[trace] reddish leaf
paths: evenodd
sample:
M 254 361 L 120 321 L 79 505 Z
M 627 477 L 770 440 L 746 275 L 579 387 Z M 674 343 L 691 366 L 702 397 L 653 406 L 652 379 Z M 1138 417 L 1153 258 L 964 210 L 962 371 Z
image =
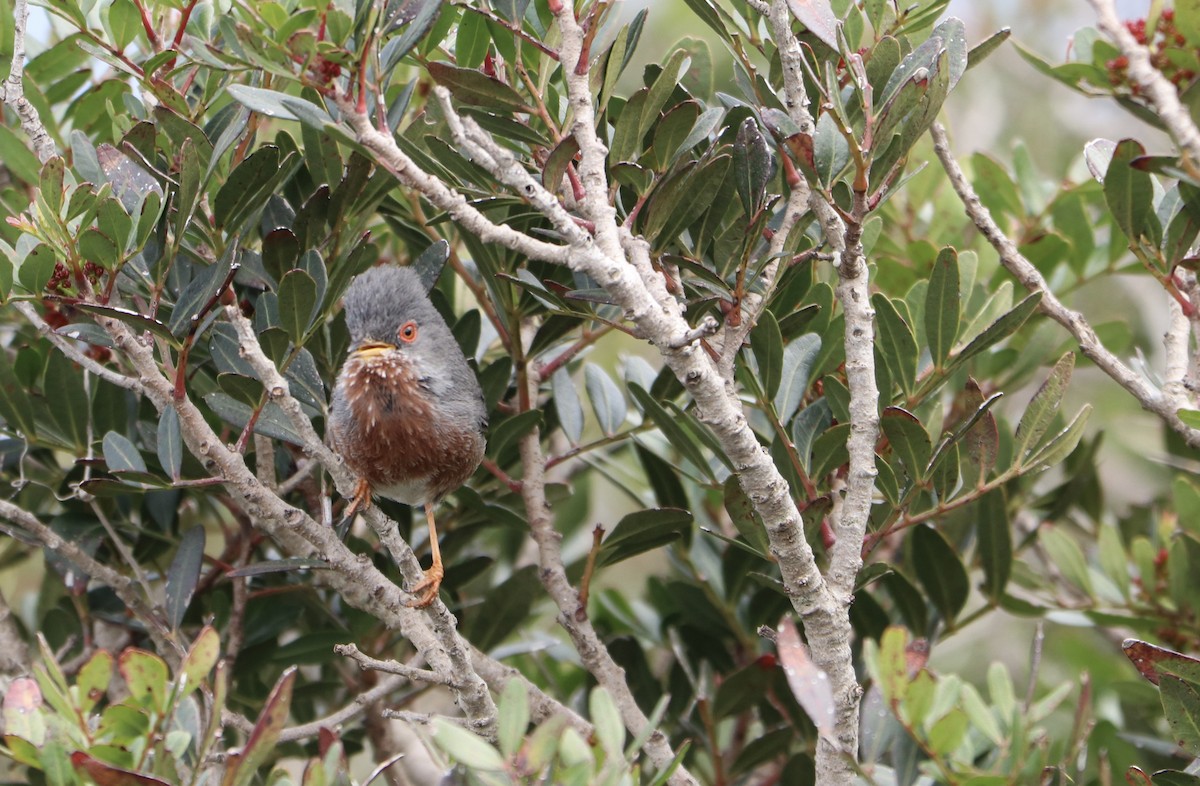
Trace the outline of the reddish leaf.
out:
M 838 45 L 836 32 L 837 20 L 829 0 L 788 0 L 788 5 L 794 16 L 812 33 L 824 43 L 834 50 L 838 50 Z
M 99 786 L 171 786 L 167 782 L 154 777 L 123 769 L 100 761 L 81 751 L 71 753 L 71 762 L 76 771 L 82 771 Z
M 785 617 L 779 625 L 776 644 L 781 664 L 784 670 L 789 686 L 797 700 L 816 726 L 820 735 L 830 739 L 834 739 L 835 707 L 828 675 L 813 662 L 806 647 L 802 642 L 795 624 L 790 617 Z
M 1125 779 L 1130 786 L 1152 786 L 1152 782 L 1149 776 L 1139 768 L 1135 766 L 1131 766 L 1126 772 Z
M 296 667 L 291 667 L 283 673 L 270 694 L 243 750 L 229 757 L 222 786 L 243 786 L 250 782 L 259 766 L 265 762 L 275 747 L 280 731 L 284 728 L 289 712 L 297 671 Z
M 1159 664 L 1187 664 L 1183 668 L 1193 672 L 1200 671 L 1200 660 L 1189 656 L 1136 639 L 1125 639 L 1122 645 L 1123 651 L 1141 675 L 1153 684 L 1159 685 L 1161 673 L 1178 673 L 1173 669 L 1168 665 L 1160 669 Z

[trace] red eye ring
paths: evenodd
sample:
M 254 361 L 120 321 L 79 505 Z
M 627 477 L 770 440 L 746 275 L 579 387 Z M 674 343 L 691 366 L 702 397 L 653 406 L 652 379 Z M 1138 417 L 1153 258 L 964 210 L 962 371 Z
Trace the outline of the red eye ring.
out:
M 406 343 L 411 343 L 417 338 L 418 332 L 418 327 L 415 321 L 410 320 L 401 325 L 397 332 L 398 337 Z

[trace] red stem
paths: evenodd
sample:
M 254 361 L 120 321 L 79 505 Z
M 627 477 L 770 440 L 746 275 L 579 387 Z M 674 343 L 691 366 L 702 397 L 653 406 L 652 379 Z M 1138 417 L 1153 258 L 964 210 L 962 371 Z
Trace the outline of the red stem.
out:
M 154 51 L 158 51 L 160 47 L 160 43 L 146 9 L 141 0 L 134 0 L 135 5 L 138 9 L 143 27 L 151 46 Z

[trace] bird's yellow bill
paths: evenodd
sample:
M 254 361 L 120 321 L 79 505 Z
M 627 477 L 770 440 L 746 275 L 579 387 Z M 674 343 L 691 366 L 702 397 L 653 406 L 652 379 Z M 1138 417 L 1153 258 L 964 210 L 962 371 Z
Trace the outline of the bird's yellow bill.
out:
M 395 348 L 390 344 L 382 342 L 366 342 L 353 350 L 353 354 L 359 358 L 368 359 L 381 355 Z

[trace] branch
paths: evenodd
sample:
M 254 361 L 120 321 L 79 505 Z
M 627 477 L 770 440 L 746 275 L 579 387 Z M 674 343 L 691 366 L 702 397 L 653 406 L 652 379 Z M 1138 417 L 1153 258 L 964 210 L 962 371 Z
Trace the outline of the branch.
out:
M 524 472 L 522 477 L 521 492 L 532 536 L 538 547 L 539 578 L 559 610 L 557 620 L 568 634 L 586 669 L 611 694 L 626 727 L 636 736 L 641 736 L 650 722 L 639 707 L 625 677 L 625 672 L 614 660 L 592 625 L 579 595 L 568 580 L 561 553 L 562 535 L 555 528 L 545 493 L 545 458 L 540 447 L 540 430 L 536 428 L 521 438 L 520 451 Z M 656 728 L 649 736 L 644 747 L 648 756 L 657 768 L 663 769 L 671 763 L 675 755 L 665 734 Z M 698 782 L 685 770 L 679 769 L 672 778 L 672 783 L 693 784 Z M 535 400 L 537 385 L 536 376 L 530 375 L 531 400 Z
M 361 669 L 369 669 L 401 677 L 410 682 L 418 682 L 444 685 L 448 683 L 444 677 L 426 669 L 422 669 L 392 660 L 379 660 L 366 655 L 359 650 L 357 646 L 352 644 L 334 645 L 335 653 L 356 661 Z
M 176 666 L 185 651 L 168 629 L 165 623 L 147 601 L 135 588 L 136 583 L 128 577 L 100 563 L 72 542 L 66 540 L 40 521 L 36 516 L 11 502 L 0 500 L 0 517 L 10 522 L 32 536 L 46 548 L 66 560 L 91 579 L 111 588 L 118 597 L 144 626 L 162 655 Z
M 15 0 L 13 12 L 14 18 L 14 29 L 13 52 L 9 74 L 4 84 L 3 99 L 19 116 L 23 130 L 29 138 L 40 162 L 44 163 L 56 154 L 55 146 L 36 109 L 24 95 L 23 74 L 25 55 L 25 39 L 29 14 L 27 0 Z
M 392 136 L 375 128 L 368 116 L 357 112 L 353 101 L 343 95 L 338 98 L 339 109 L 360 142 L 375 154 L 377 162 L 394 175 L 404 184 L 419 191 L 436 206 L 445 211 L 459 223 L 486 242 L 498 243 L 530 258 L 558 264 L 565 264 L 568 251 L 566 247 L 534 239 L 509 227 L 496 224 L 471 205 L 465 197 L 435 177 L 421 170 L 398 146 Z
M 301 740 L 315 736 L 324 729 L 333 729 L 363 714 L 369 705 L 384 698 L 409 680 L 397 675 L 389 675 L 367 691 L 355 696 L 353 702 L 332 713 L 316 720 L 282 730 L 279 735 L 278 742 L 283 743 Z M 226 710 L 223 714 L 223 723 L 247 734 L 254 730 L 254 724 L 242 715 Z
M 1181 104 L 1176 88 L 1151 62 L 1148 48 L 1138 43 L 1119 18 L 1113 0 L 1088 0 L 1097 13 L 1099 29 L 1111 39 L 1128 59 L 1128 73 L 1150 102 L 1172 138 L 1181 149 L 1187 164 L 1191 167 L 1200 166 L 1200 131 L 1192 120 L 1188 109 Z
M 1180 420 L 1176 408 L 1168 398 L 1123 363 L 1104 346 L 1083 314 L 1067 309 L 1050 289 L 1045 279 L 1029 260 L 1020 253 L 1015 243 L 1004 234 L 983 205 L 953 156 L 944 127 L 935 122 L 930 130 L 936 153 L 969 217 L 997 252 L 1003 265 L 1028 291 L 1041 293 L 1040 311 L 1064 327 L 1076 339 L 1082 353 L 1135 398 L 1145 410 L 1158 415 L 1192 447 L 1200 447 L 1200 430 L 1189 427 Z

